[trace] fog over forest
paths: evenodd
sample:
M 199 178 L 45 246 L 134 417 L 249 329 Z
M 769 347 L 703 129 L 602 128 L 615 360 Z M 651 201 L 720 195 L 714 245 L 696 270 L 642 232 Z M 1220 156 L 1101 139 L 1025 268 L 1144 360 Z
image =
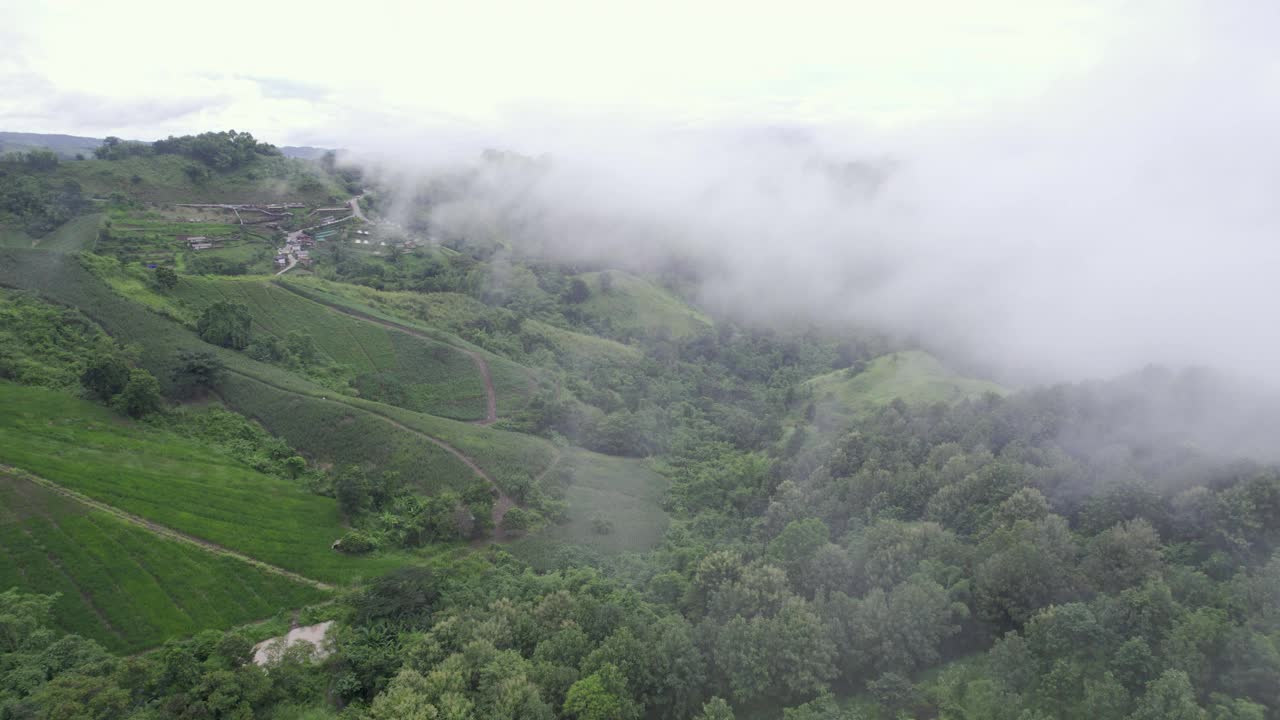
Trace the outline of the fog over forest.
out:
M 434 129 L 409 137 L 396 133 L 383 149 L 373 137 L 364 161 L 409 176 L 462 167 L 490 146 L 543 159 L 535 166 L 490 162 L 462 195 L 436 206 L 431 220 L 441 232 L 468 235 L 501 226 L 521 247 L 537 246 L 566 259 L 651 267 L 676 260 L 699 267 L 698 299 L 712 308 L 767 322 L 868 325 L 916 338 L 1016 383 L 1114 375 L 1150 364 L 1211 366 L 1276 383 L 1280 328 L 1268 315 L 1280 302 L 1276 282 L 1280 146 L 1273 132 L 1280 117 L 1275 64 L 1265 62 L 1269 10 L 1207 10 L 1191 41 L 1178 48 L 1153 44 L 1112 60 L 1085 79 L 1006 108 L 975 107 L 965 123 L 888 130 L 831 125 L 726 125 L 693 127 L 547 114 L 491 132 Z

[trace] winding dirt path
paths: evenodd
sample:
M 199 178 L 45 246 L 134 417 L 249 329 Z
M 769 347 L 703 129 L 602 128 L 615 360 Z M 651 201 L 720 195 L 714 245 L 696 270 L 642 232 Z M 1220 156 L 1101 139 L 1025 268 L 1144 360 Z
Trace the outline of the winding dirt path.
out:
M 285 387 L 233 368 L 226 368 L 228 372 L 268 386 L 283 392 L 339 404 L 357 411 L 364 412 L 379 418 L 397 428 L 417 436 L 450 453 L 488 483 L 496 495 L 491 518 L 494 524 L 495 538 L 499 533 L 502 520 L 508 510 L 516 505 L 515 501 L 508 496 L 486 471 L 481 468 L 472 458 L 451 445 L 420 430 L 408 426 L 389 416 L 371 409 L 345 402 L 336 397 L 318 396 Z
M 363 312 L 324 301 L 290 286 L 286 283 L 274 283 L 279 287 L 323 306 L 333 311 L 370 322 L 420 338 L 443 344 L 466 354 L 471 358 L 481 376 L 486 391 L 486 417 L 482 420 L 470 421 L 474 424 L 485 426 L 495 423 L 498 419 L 496 401 L 496 393 L 488 364 L 481 353 L 447 343 L 420 330 L 392 321 L 383 319 Z
M 125 511 L 65 487 L 55 482 L 20 469 L 0 464 L 0 471 L 15 478 L 20 478 L 92 508 L 103 512 L 162 537 L 191 545 L 208 552 L 230 557 L 267 571 L 322 590 L 333 590 L 334 586 L 298 574 L 192 535 L 187 534 Z

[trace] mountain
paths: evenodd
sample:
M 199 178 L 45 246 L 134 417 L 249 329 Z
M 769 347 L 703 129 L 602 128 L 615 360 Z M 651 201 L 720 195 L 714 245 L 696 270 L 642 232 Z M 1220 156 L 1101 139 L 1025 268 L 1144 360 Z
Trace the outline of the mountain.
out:
M 87 137 L 57 134 L 48 134 L 0 131 L 0 155 L 16 152 L 22 152 L 38 149 L 44 149 L 53 151 L 64 157 L 73 157 L 78 154 L 90 157 L 93 150 L 102 144 L 102 139 Z
M 279 150 L 287 157 L 309 160 L 317 160 L 331 149 L 308 146 L 279 146 Z

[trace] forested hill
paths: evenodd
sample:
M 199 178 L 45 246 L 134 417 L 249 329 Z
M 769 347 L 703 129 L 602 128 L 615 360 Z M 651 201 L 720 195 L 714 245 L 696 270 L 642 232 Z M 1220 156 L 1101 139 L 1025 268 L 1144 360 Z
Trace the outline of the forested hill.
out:
M 1268 438 L 1275 411 L 1266 395 L 1202 370 L 1159 369 L 1053 387 L 1015 388 L 960 374 L 923 348 L 878 332 L 744 326 L 689 303 L 685 278 L 540 258 L 509 236 L 436 236 L 431 184 L 389 221 L 396 189 L 332 161 L 293 159 L 246 133 L 216 132 L 146 144 L 106 140 L 81 161 L 29 149 L 0 163 L 0 710 L 0 718 L 115 718 L 715 720 L 988 720 L 1275 720 L 1280 717 L 1280 476 Z M 326 640 L 265 650 L 255 662 L 254 644 L 294 631 Z

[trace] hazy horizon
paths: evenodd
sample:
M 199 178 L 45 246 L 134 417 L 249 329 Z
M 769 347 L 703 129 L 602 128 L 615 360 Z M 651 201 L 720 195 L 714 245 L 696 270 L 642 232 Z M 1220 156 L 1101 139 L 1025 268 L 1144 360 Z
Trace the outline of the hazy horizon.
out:
M 1150 363 L 1215 366 L 1276 382 L 1280 335 L 1267 310 L 1280 304 L 1276 283 L 1280 146 L 1271 135 L 1280 111 L 1280 54 L 1272 46 L 1280 11 L 1247 3 L 990 3 L 956 8 L 935 2 L 893 8 L 804 4 L 771 13 L 721 6 L 590 9 L 564 4 L 532 12 L 498 6 L 401 8 L 376 2 L 336 18 L 326 15 L 297 18 L 315 40 L 302 45 L 272 41 L 271 26 L 288 18 L 290 7 L 235 6 L 207 19 L 210 32 L 232 32 L 259 51 L 230 57 L 186 52 L 187 39 L 155 31 L 164 6 L 140 2 L 63 14 L 54 3 L 14 3 L 16 22 L 1 32 L 0 77 L 19 91 L 0 100 L 0 125 L 17 130 L 147 138 L 235 127 L 277 144 L 351 147 L 354 160 L 404 181 L 473 161 L 486 146 L 552 158 L 536 179 L 491 172 L 432 217 L 444 229 L 497 222 L 515 241 L 569 260 L 695 258 L 705 272 L 700 301 L 765 321 L 851 322 L 917 337 L 1014 378 L 1049 380 L 1116 374 Z M 838 170 L 849 165 L 878 167 L 884 176 L 872 191 L 848 185 Z M 103 62 L 85 66 L 85 53 L 100 53 Z M 148 32 L 151 43 L 120 42 Z

